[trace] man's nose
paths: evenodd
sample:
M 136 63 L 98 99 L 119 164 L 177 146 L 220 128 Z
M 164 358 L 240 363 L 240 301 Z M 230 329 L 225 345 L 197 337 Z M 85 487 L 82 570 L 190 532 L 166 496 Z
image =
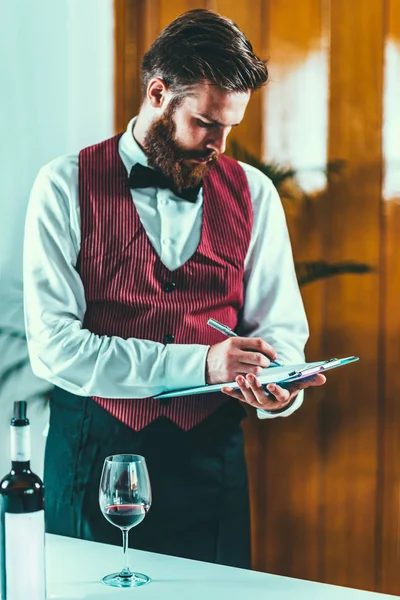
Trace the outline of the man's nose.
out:
M 207 148 L 211 149 L 219 154 L 223 154 L 226 149 L 226 142 L 230 131 L 230 128 L 226 130 L 222 129 L 215 132 L 214 131 L 207 143 Z

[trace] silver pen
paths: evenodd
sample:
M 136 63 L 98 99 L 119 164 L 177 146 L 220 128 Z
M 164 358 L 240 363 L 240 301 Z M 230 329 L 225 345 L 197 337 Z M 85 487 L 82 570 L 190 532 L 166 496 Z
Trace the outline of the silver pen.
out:
M 238 337 L 236 333 L 227 326 L 220 323 L 211 317 L 207 322 L 208 325 L 219 331 L 228 337 Z M 270 364 L 276 366 L 281 366 L 279 363 L 271 359 L 268 360 L 270 360 Z

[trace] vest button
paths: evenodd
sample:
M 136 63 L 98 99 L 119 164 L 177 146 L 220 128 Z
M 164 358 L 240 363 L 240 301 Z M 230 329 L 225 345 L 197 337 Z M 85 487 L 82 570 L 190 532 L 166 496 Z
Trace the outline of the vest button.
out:
M 167 292 L 171 292 L 175 290 L 176 286 L 176 283 L 174 282 L 165 282 L 163 286 L 163 291 Z
M 164 336 L 164 344 L 169 344 L 174 342 L 174 335 L 173 335 L 170 333 L 169 333 Z

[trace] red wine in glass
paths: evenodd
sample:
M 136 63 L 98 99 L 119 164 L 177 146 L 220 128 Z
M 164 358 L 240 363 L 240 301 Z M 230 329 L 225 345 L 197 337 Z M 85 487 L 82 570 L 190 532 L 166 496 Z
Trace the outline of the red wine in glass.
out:
M 145 517 L 148 510 L 148 507 L 144 505 L 128 504 L 118 504 L 114 505 L 108 506 L 103 514 L 110 523 L 122 529 L 123 528 L 130 529 L 142 522 Z

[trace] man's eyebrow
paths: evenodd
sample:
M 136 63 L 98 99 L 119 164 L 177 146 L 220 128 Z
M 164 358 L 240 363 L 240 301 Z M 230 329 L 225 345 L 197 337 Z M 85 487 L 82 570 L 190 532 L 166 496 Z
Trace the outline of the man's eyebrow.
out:
M 240 123 L 235 124 L 231 125 L 226 125 L 209 116 L 210 115 L 200 113 L 199 116 L 207 120 L 212 122 L 212 123 L 221 127 L 237 127 Z

